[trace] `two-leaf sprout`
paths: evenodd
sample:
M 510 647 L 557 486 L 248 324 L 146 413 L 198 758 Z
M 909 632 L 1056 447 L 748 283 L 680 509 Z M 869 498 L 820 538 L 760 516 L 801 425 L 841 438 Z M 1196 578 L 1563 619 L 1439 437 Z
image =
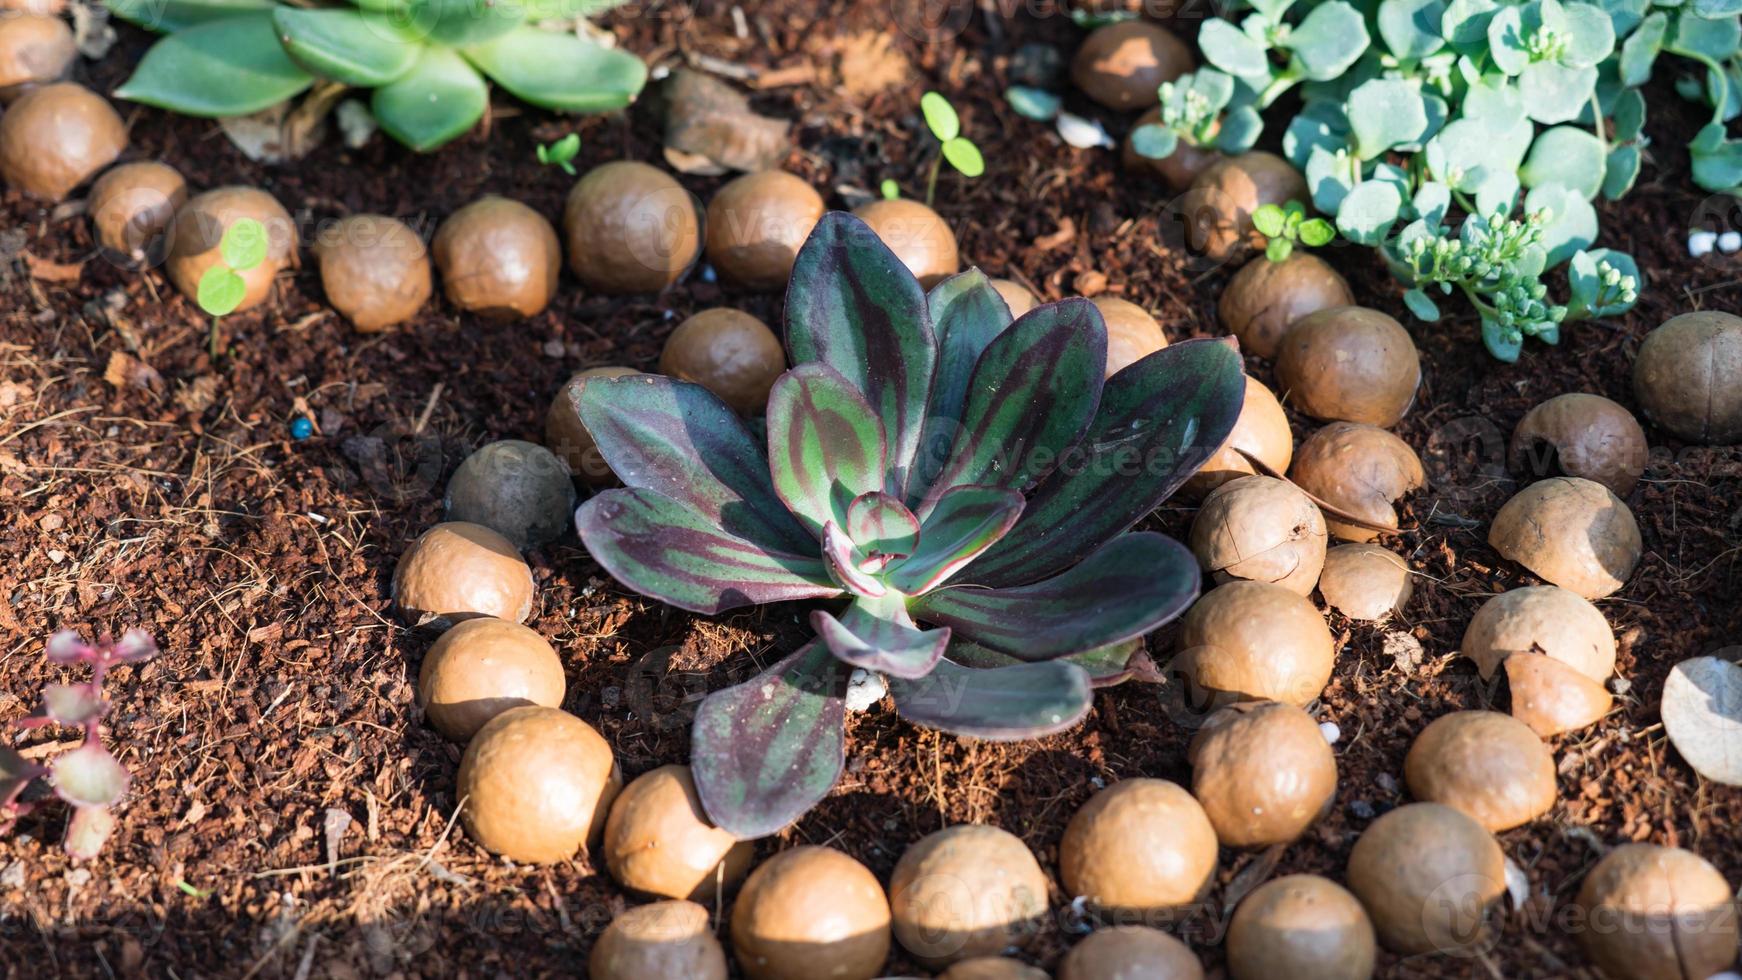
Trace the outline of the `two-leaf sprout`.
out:
M 1304 205 L 1300 201 L 1290 200 L 1285 205 L 1267 204 L 1256 209 L 1252 214 L 1253 226 L 1269 240 L 1266 249 L 1268 260 L 1281 263 L 1290 256 L 1297 242 L 1308 247 L 1319 247 L 1327 244 L 1336 237 L 1335 227 L 1323 218 L 1307 218 Z
M 203 273 L 198 283 L 196 301 L 201 308 L 213 318 L 209 338 L 209 352 L 215 360 L 219 354 L 219 325 L 221 318 L 236 310 L 246 297 L 247 285 L 241 274 L 258 266 L 266 259 L 269 245 L 267 229 L 258 219 L 240 218 L 226 230 L 219 243 L 220 260 Z
M 934 160 L 928 177 L 926 199 L 928 208 L 934 201 L 936 183 L 942 161 L 947 160 L 953 168 L 966 177 L 975 178 L 984 173 L 985 165 L 981 151 L 973 142 L 961 135 L 961 125 L 957 112 L 945 97 L 934 91 L 927 91 L 920 100 L 921 110 L 930 131 L 941 142 L 940 156 Z
M 558 166 L 569 175 L 575 175 L 576 171 L 572 163 L 580 148 L 581 142 L 579 134 L 572 133 L 552 143 L 537 145 L 536 150 L 537 159 L 541 164 Z

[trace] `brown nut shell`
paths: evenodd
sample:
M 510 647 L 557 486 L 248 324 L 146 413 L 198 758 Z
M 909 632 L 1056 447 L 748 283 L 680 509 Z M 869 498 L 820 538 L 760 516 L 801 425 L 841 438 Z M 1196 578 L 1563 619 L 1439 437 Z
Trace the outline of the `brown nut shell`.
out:
M 1613 706 L 1613 698 L 1606 687 L 1565 663 L 1543 654 L 1515 653 L 1506 658 L 1504 664 L 1510 690 L 1511 714 L 1544 738 L 1583 728 L 1601 719 Z
M 1327 623 L 1309 600 L 1283 586 L 1251 581 L 1233 581 L 1210 590 L 1185 614 L 1178 641 L 1182 653 L 1176 662 L 1197 689 L 1237 700 L 1273 700 L 1302 706 L 1320 695 L 1333 670 L 1335 646 Z
M 419 673 L 418 700 L 432 726 L 449 739 L 461 743 L 469 741 L 485 723 L 507 710 L 528 705 L 561 707 L 567 684 L 560 659 L 547 640 L 526 626 L 495 618 L 483 617 L 460 622 L 442 634 L 426 653 Z
M 1050 980 L 1045 971 L 1017 960 L 998 956 L 984 956 L 958 962 L 939 975 L 938 980 Z
M 1211 493 L 1197 513 L 1190 531 L 1190 548 L 1218 584 L 1238 579 L 1275 583 L 1301 595 L 1310 595 L 1325 561 L 1327 533 L 1323 515 L 1309 497 L 1287 481 L 1266 476 L 1248 476 L 1224 484 Z
M 570 268 L 583 283 L 598 291 L 617 294 L 657 292 L 676 282 L 697 259 L 702 244 L 696 201 L 680 183 L 660 169 L 637 161 L 617 161 L 600 165 L 579 178 L 565 202 L 563 224 Z
M 66 12 L 67 5 L 66 0 L 0 0 L 0 11 L 35 14 L 45 16 L 57 16 Z
M 902 198 L 893 200 L 879 199 L 856 208 L 853 213 L 867 224 L 927 290 L 961 269 L 956 236 L 949 225 L 936 211 L 917 201 Z
M 1085 897 L 1090 905 L 1108 914 L 1162 914 L 1190 904 L 1200 898 L 1216 871 L 1218 852 L 1216 833 L 1201 805 L 1182 786 L 1160 779 L 1136 778 L 1119 781 L 1093 795 L 1070 819 L 1059 846 L 1059 869 L 1062 884 L 1070 897 Z
M 1168 29 L 1150 21 L 1131 19 L 1101 26 L 1089 33 L 1077 50 L 1071 65 L 1071 81 L 1090 99 L 1108 108 L 1119 110 L 1134 110 L 1157 105 L 1159 86 L 1193 70 L 1194 64 L 1191 49 Z
M 1228 438 L 1218 450 L 1185 484 L 1187 491 L 1202 494 L 1239 477 L 1252 475 L 1258 472 L 1240 450 L 1252 454 L 1277 473 L 1287 473 L 1295 451 L 1287 414 L 1271 390 L 1251 377 L 1247 377 L 1241 412 Z
M 1166 347 L 1168 342 L 1161 326 L 1155 318 L 1140 306 L 1127 300 L 1109 296 L 1097 296 L 1091 302 L 1100 312 L 1105 323 L 1107 339 L 1106 376 L 1109 377 L 1138 360 Z
M 1504 557 L 1518 563 L 1545 580 L 1568 589 L 1590 600 L 1613 594 L 1624 585 L 1641 558 L 1643 545 L 1639 528 L 1628 506 L 1601 484 L 1580 478 L 1562 477 L 1540 481 L 1523 489 L 1502 506 L 1491 526 L 1487 541 Z
M 521 440 L 502 440 L 481 446 L 462 462 L 448 482 L 443 503 L 448 520 L 484 525 L 502 535 L 517 548 L 534 547 L 560 538 L 571 529 L 577 496 L 567 466 L 549 448 Z
M 395 570 L 392 587 L 394 601 L 415 625 L 452 623 L 483 615 L 520 623 L 530 614 L 535 587 L 530 568 L 506 538 L 485 526 L 462 522 L 436 524 L 422 535 L 403 553 Z
M 630 908 L 616 916 L 600 935 L 591 952 L 587 963 L 589 980 L 727 980 L 729 973 L 724 949 L 713 933 L 708 910 L 692 901 L 671 900 Z
M 1299 837 L 1329 806 L 1338 784 L 1335 756 L 1318 725 L 1305 711 L 1291 704 L 1269 701 L 1240 703 L 1224 707 L 1211 715 L 1189 745 L 1188 760 L 1192 768 L 1192 790 L 1225 847 L 1259 847 L 1288 843 Z
M 1633 389 L 1645 417 L 1682 439 L 1694 443 L 1723 445 L 1742 442 L 1742 386 L 1735 382 L 1742 374 L 1742 317 L 1709 310 L 1678 314 L 1650 333 L 1641 344 L 1633 368 Z
M 557 708 L 528 706 L 510 709 L 487 722 L 472 739 L 462 757 L 456 781 L 456 795 L 465 801 L 461 815 L 468 836 L 488 851 L 522 863 L 547 864 L 567 860 L 599 836 L 612 801 L 622 784 L 609 744 L 590 724 Z
M 1490 598 L 1472 616 L 1461 642 L 1460 653 L 1476 662 L 1481 676 L 1489 679 L 1498 666 L 1520 652 L 1544 654 L 1569 666 L 1601 685 L 1614 671 L 1617 649 L 1613 631 L 1600 609 L 1575 593 L 1552 585 L 1513 589 Z
M 66 22 L 57 17 L 25 13 L 10 13 L 0 16 L 0 98 L 12 99 L 31 86 L 57 81 L 66 77 L 76 59 L 78 51 L 73 33 Z
M 1186 190 L 1200 174 L 1225 158 L 1221 151 L 1179 141 L 1173 153 L 1159 159 L 1146 157 L 1137 152 L 1133 144 L 1133 136 L 1140 127 L 1161 123 L 1161 111 L 1159 106 L 1153 106 L 1133 123 L 1122 144 L 1121 151 L 1122 165 L 1126 170 L 1153 175 L 1161 180 L 1171 190 L 1178 192 Z
M 686 899 L 711 904 L 742 881 L 754 857 L 754 846 L 713 825 L 705 815 L 689 766 L 665 765 L 638 776 L 619 793 L 608 814 L 602 846 L 604 861 L 611 874 L 623 886 L 639 894 Z
M 138 161 L 115 166 L 106 171 L 93 183 L 86 202 L 87 215 L 91 218 L 98 244 L 134 261 L 160 257 L 168 244 L 162 239 L 176 212 L 188 198 L 185 180 L 173 167 L 153 161 Z
M 1412 339 L 1402 325 L 1385 313 L 1357 306 L 1341 306 L 1312 312 L 1295 321 L 1279 343 L 1275 368 L 1279 388 L 1288 400 L 1310 416 L 1327 421 L 1346 421 L 1388 428 L 1402 419 L 1412 404 L 1421 379 L 1419 357 Z
M 1373 975 L 1377 955 L 1375 929 L 1365 910 L 1352 893 L 1324 877 L 1297 873 L 1271 880 L 1250 892 L 1238 905 L 1229 924 L 1225 947 L 1231 980 L 1365 980 Z
M 34 197 L 57 202 L 113 162 L 128 145 L 128 134 L 121 118 L 106 99 L 76 83 L 58 82 L 34 87 L 15 100 L 0 118 L 0 180 Z
M 1318 584 L 1319 590 L 1327 605 L 1353 620 L 1382 621 L 1401 611 L 1413 594 L 1413 575 L 1404 559 L 1387 549 L 1374 544 L 1345 544 L 1328 550 Z
M 1004 301 L 1014 318 L 1020 317 L 1040 304 L 1039 298 L 1031 291 L 1020 283 L 1007 279 L 992 279 L 988 282 Z
M 1405 781 L 1417 800 L 1447 804 L 1471 816 L 1491 832 L 1498 832 L 1529 822 L 1552 809 L 1557 795 L 1555 762 L 1551 750 L 1528 725 L 1508 715 L 1492 711 L 1455 711 L 1434 719 L 1417 735 L 1406 757 L 1404 767 Z
M 1613 849 L 1586 875 L 1576 901 L 1588 921 L 1578 935 L 1587 954 L 1608 976 L 1628 980 L 1678 980 L 1710 977 L 1733 968 L 1738 951 L 1738 924 L 1734 893 L 1724 876 L 1706 860 L 1688 850 L 1645 843 L 1629 843 Z
M 781 170 L 742 175 L 724 185 L 713 197 L 706 211 L 706 255 L 721 276 L 752 288 L 773 289 L 786 285 L 799 249 L 825 211 L 823 198 L 805 180 Z
M 785 352 L 778 337 L 764 322 L 745 312 L 729 308 L 716 308 L 699 312 L 682 322 L 668 337 L 658 365 L 662 374 L 703 385 L 741 415 L 764 411 L 773 382 L 786 370 Z
M 1484 912 L 1506 892 L 1504 855 L 1495 839 L 1477 821 L 1455 808 L 1432 802 L 1403 805 L 1377 818 L 1356 841 L 1351 851 L 1345 877 L 1349 889 L 1359 898 L 1373 920 L 1381 945 L 1401 954 L 1448 953 L 1467 948 L 1482 940 Z
M 551 222 L 523 203 L 490 194 L 455 211 L 438 228 L 430 247 L 448 299 L 458 308 L 494 319 L 509 320 L 537 315 L 545 309 L 557 289 L 561 266 L 561 247 Z
M 1026 945 L 1038 930 L 1048 908 L 1048 878 L 1027 846 L 1017 836 L 995 827 L 971 824 L 948 827 L 920 839 L 905 851 L 891 875 L 889 893 L 895 939 L 920 962 L 933 970 L 961 960 L 993 955 L 1012 947 Z
M 1602 484 L 1622 498 L 1633 490 L 1649 462 L 1649 447 L 1643 430 L 1628 410 L 1603 396 L 1583 393 L 1569 393 L 1544 401 L 1529 411 L 1514 431 L 1509 449 L 1509 464 L 1514 471 L 1538 477 L 1559 474 L 1583 478 Z
M 1268 359 L 1276 357 L 1284 335 L 1300 318 L 1332 308 L 1352 306 L 1353 296 L 1345 279 L 1321 258 L 1297 248 L 1281 263 L 1260 255 L 1250 260 L 1232 277 L 1218 301 L 1217 311 L 1221 324 L 1239 340 L 1242 351 Z
M 1058 980 L 1203 980 L 1204 974 L 1200 961 L 1184 943 L 1160 930 L 1143 926 L 1129 925 L 1097 930 L 1074 945 L 1059 964 Z
M 822 976 L 837 980 L 869 980 L 879 975 L 890 949 L 890 908 L 880 883 L 862 864 L 839 851 L 822 846 L 801 846 L 778 853 L 752 871 L 732 910 L 731 937 L 738 964 L 750 980 L 812 980 Z
M 1399 526 L 1395 502 L 1426 483 L 1426 473 L 1415 451 L 1404 441 L 1383 428 L 1348 422 L 1334 422 L 1311 433 L 1297 449 L 1288 475 L 1301 488 L 1333 508 L 1376 525 L 1391 528 Z M 1344 541 L 1365 542 L 1375 539 L 1380 532 L 1341 521 L 1327 514 L 1327 528 L 1331 535 Z
M 266 231 L 268 242 L 267 256 L 260 264 L 238 273 L 246 286 L 238 311 L 255 307 L 266 299 L 279 272 L 297 265 L 298 231 L 290 215 L 274 197 L 263 190 L 242 186 L 223 186 L 191 197 L 176 213 L 169 231 L 169 253 L 165 270 L 176 288 L 190 299 L 197 299 L 199 282 L 207 270 L 222 262 L 221 243 L 225 233 L 237 222 L 249 218 L 260 222 Z
M 620 366 L 604 366 L 581 371 L 570 377 L 556 395 L 547 411 L 545 425 L 545 445 L 563 461 L 573 475 L 595 489 L 616 483 L 614 475 L 598 450 L 595 441 L 580 420 L 575 386 L 592 377 L 621 377 L 639 374 L 633 369 Z
M 1264 248 L 1266 240 L 1253 224 L 1252 213 L 1265 204 L 1285 205 L 1289 200 L 1309 201 L 1308 189 L 1304 177 L 1284 159 L 1268 152 L 1252 151 L 1221 160 L 1201 173 L 1178 205 L 1188 224 L 1191 248 L 1217 262 L 1244 248 Z
M 347 217 L 322 230 L 313 248 L 328 302 L 360 332 L 378 332 L 411 319 L 428 300 L 432 291 L 432 274 L 427 248 L 417 232 L 403 222 L 384 215 L 360 214 Z

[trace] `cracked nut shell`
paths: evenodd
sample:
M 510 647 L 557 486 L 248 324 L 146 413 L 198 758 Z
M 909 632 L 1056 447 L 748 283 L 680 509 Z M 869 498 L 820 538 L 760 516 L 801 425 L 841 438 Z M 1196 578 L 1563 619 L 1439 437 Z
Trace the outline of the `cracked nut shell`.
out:
M 721 893 L 735 888 L 749 870 L 755 846 L 713 825 L 705 815 L 689 766 L 664 765 L 634 778 L 618 795 L 609 812 L 602 845 L 604 861 L 611 874 L 622 886 L 640 894 L 713 903 Z
M 996 956 L 984 956 L 958 962 L 938 976 L 938 980 L 1050 980 L 1045 971 L 1014 959 Z
M 550 221 L 523 203 L 491 194 L 458 209 L 439 225 L 431 247 L 447 298 L 458 308 L 494 319 L 505 320 L 535 316 L 544 310 L 556 292 L 561 266 L 561 247 Z
M 1491 832 L 1503 831 L 1530 821 L 1552 809 L 1557 795 L 1555 762 L 1549 747 L 1525 723 L 1505 714 L 1492 711 L 1454 711 L 1434 719 L 1416 736 L 1405 759 L 1404 772 L 1407 785 L 1418 800 L 1443 803 L 1470 815 Z
M 488 851 L 522 863 L 547 864 L 568 860 L 600 835 L 610 805 L 622 783 L 609 744 L 590 724 L 555 707 L 528 706 L 511 709 L 493 718 L 476 733 L 462 757 L 456 782 L 456 796 L 466 801 L 461 814 L 468 836 Z
M 1514 430 L 1509 449 L 1509 461 L 1513 470 L 1537 477 L 1562 474 L 1601 483 L 1618 496 L 1625 497 L 1634 488 L 1649 462 L 1649 447 L 1643 430 L 1628 410 L 1603 396 L 1571 392 L 1545 401 L 1531 409 Z
M 829 847 L 806 845 L 780 852 L 752 871 L 732 910 L 731 935 L 738 965 L 751 980 L 811 980 L 823 976 L 838 980 L 869 980 L 879 975 L 890 949 L 890 909 L 881 884 L 866 867 L 847 855 Z
M 530 613 L 535 588 L 530 568 L 506 538 L 485 526 L 463 522 L 448 522 L 435 525 L 418 538 L 399 559 L 392 583 L 394 601 L 415 625 L 452 623 L 485 615 L 521 624 Z
M 86 209 L 100 245 L 133 261 L 160 258 L 166 245 L 163 237 L 178 209 L 188 200 L 186 181 L 173 167 L 153 161 L 140 161 L 118 165 L 104 172 L 93 184 L 87 198 Z
M 1311 433 L 1296 450 L 1289 476 L 1303 490 L 1337 510 L 1379 526 L 1395 529 L 1399 524 L 1395 501 L 1426 484 L 1426 473 L 1415 451 L 1404 441 L 1385 429 L 1363 424 L 1336 421 Z M 1327 529 L 1335 538 L 1355 542 L 1372 541 L 1380 532 L 1342 521 L 1327 513 Z
M 1353 620 L 1382 621 L 1401 611 L 1413 594 L 1412 574 L 1405 560 L 1384 547 L 1371 544 L 1345 544 L 1328 550 L 1318 584 L 1319 590 L 1327 605 Z
M 1282 262 L 1274 262 L 1262 254 L 1250 260 L 1231 279 L 1218 300 L 1217 311 L 1221 324 L 1238 339 L 1243 351 L 1267 359 L 1275 358 L 1285 334 L 1300 318 L 1328 309 L 1353 305 L 1354 300 L 1346 280 L 1322 259 L 1304 250 L 1296 249 Z
M 1192 792 L 1204 809 L 1222 845 L 1232 847 L 1262 847 L 1295 841 L 1329 806 L 1338 784 L 1335 756 L 1318 725 L 1302 708 L 1279 702 L 1242 702 L 1225 707 L 1212 714 L 1190 743 L 1188 761 L 1192 768 Z
M 1685 441 L 1704 444 L 1731 444 L 1742 441 L 1742 386 L 1735 382 L 1742 374 L 1742 317 L 1710 310 L 1685 313 L 1672 318 L 1650 333 L 1641 344 L 1633 366 L 1633 389 L 1645 416 Z
M 727 980 L 729 973 L 724 949 L 714 935 L 708 909 L 691 901 L 670 900 L 629 908 L 617 915 L 596 940 L 587 964 L 589 980 Z
M 442 634 L 426 653 L 419 673 L 418 700 L 432 726 L 452 741 L 466 743 L 487 721 L 512 708 L 533 705 L 555 708 L 561 705 L 567 686 L 560 658 L 548 642 L 536 632 L 520 624 L 487 616 L 460 622 Z
M 764 411 L 773 382 L 786 370 L 785 353 L 778 337 L 759 319 L 743 311 L 723 307 L 701 311 L 682 322 L 670 335 L 661 354 L 659 369 L 662 374 L 703 385 L 741 415 Z
M 1501 556 L 1516 562 L 1545 580 L 1568 589 L 1590 600 L 1605 597 L 1621 589 L 1641 558 L 1643 545 L 1639 528 L 1628 506 L 1601 484 L 1579 478 L 1565 477 L 1542 480 L 1525 488 L 1503 505 L 1491 525 L 1487 541 Z
M 1070 819 L 1059 845 L 1060 878 L 1069 897 L 1085 897 L 1091 906 L 1112 914 L 1155 914 L 1177 909 L 1197 901 L 1215 873 L 1219 848 L 1215 831 L 1199 802 L 1179 785 L 1161 779 L 1135 778 L 1120 781 L 1092 795 Z
M 1287 481 L 1265 476 L 1247 476 L 1224 484 L 1211 493 L 1197 513 L 1190 530 L 1190 548 L 1218 584 L 1241 579 L 1278 584 L 1301 595 L 1310 595 L 1325 561 L 1327 533 L 1322 513 L 1309 497 Z
M 1725 877 L 1707 861 L 1688 850 L 1645 843 L 1628 843 L 1611 850 L 1586 876 L 1576 899 L 1589 924 L 1578 935 L 1587 954 L 1609 976 L 1631 980 L 1680 980 L 1692 977 L 1712 977 L 1734 967 L 1738 948 L 1738 923 L 1734 895 Z
M 56 81 L 66 77 L 75 61 L 78 51 L 73 32 L 64 21 L 57 17 L 26 13 L 11 12 L 0 16 L 0 99 L 11 100 L 33 86 Z
M 1544 654 L 1571 667 L 1600 684 L 1614 672 L 1617 650 L 1613 631 L 1602 612 L 1589 601 L 1566 589 L 1554 586 L 1537 586 L 1513 589 L 1490 598 L 1473 614 L 1461 641 L 1460 653 L 1476 662 L 1481 676 L 1486 680 L 1509 657 L 1522 653 Z

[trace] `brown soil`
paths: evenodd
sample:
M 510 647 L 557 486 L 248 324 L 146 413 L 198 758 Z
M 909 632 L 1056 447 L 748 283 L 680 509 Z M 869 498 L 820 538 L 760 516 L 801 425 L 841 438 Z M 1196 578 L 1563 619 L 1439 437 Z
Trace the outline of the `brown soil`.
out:
M 138 777 L 106 855 L 77 868 L 58 852 L 61 811 L 43 807 L 0 844 L 0 960 L 6 975 L 288 976 L 572 974 L 625 896 L 584 858 L 551 868 L 509 868 L 451 829 L 457 750 L 419 722 L 411 681 L 430 636 L 399 626 L 385 596 L 395 559 L 440 513 L 440 486 L 468 449 L 494 438 L 540 438 L 545 402 L 573 369 L 610 362 L 651 369 L 665 333 L 690 311 L 729 302 L 777 323 L 778 295 L 744 295 L 692 278 L 660 297 L 594 298 L 566 279 L 552 310 L 527 322 L 493 325 L 434 304 L 404 332 L 358 336 L 324 308 L 317 276 L 305 265 L 266 307 L 229 322 L 230 356 L 215 365 L 204 353 L 205 320 L 156 273 L 128 272 L 93 257 L 86 221 L 5 192 L 0 339 L 0 718 L 18 718 L 57 674 L 40 657 L 49 630 L 149 628 L 167 652 L 156 664 L 116 674 L 109 739 Z M 1016 46 L 1038 39 L 1070 50 L 1078 33 L 1064 17 L 970 18 L 961 35 L 928 46 L 891 27 L 888 6 L 777 2 L 749 5 L 742 35 L 726 2 L 651 9 L 610 20 L 626 45 L 662 65 L 701 55 L 781 73 L 757 104 L 798 122 L 789 167 L 828 192 L 893 176 L 917 194 L 930 161 L 915 108 L 925 87 L 950 93 L 991 164 L 979 181 L 943 178 L 939 198 L 969 260 L 1058 298 L 1099 283 L 1160 313 L 1173 339 L 1215 333 L 1214 299 L 1233 267 L 1205 271 L 1168 246 L 1166 192 L 1117 171 L 1115 153 L 1071 150 L 999 98 Z M 1436 486 L 1412 502 L 1399 546 L 1424 578 L 1404 622 L 1389 629 L 1333 623 L 1346 645 L 1316 714 L 1339 724 L 1343 786 L 1335 810 L 1298 843 L 1273 855 L 1226 854 L 1214 903 L 1180 928 L 1209 964 L 1219 964 L 1220 906 L 1273 871 L 1340 873 L 1352 841 L 1376 814 L 1403 801 L 1400 765 L 1412 735 L 1439 712 L 1507 703 L 1454 654 L 1466 620 L 1485 596 L 1529 580 L 1484 545 L 1484 525 L 1517 484 L 1498 443 L 1531 405 L 1563 391 L 1596 391 L 1630 406 L 1629 363 L 1643 333 L 1677 311 L 1742 305 L 1734 261 L 1688 259 L 1684 230 L 1710 202 L 1690 184 L 1684 143 L 1700 121 L 1661 77 L 1652 87 L 1651 162 L 1628 201 L 1602 207 L 1605 243 L 1634 253 L 1653 280 L 1639 309 L 1619 322 L 1572 328 L 1558 350 L 1534 345 L 1516 367 L 1489 360 L 1468 317 L 1412 329 L 1423 352 L 1426 385 L 1400 432 L 1427 458 Z M 1632 688 L 1602 724 L 1557 741 L 1562 803 L 1501 841 L 1530 878 L 1531 898 L 1479 957 L 1382 961 L 1385 977 L 1555 977 L 1589 975 L 1560 916 L 1602 847 L 1636 839 L 1688 846 L 1742 879 L 1742 792 L 1702 783 L 1665 741 L 1655 703 L 1670 665 L 1742 638 L 1738 449 L 1684 448 L 1653 432 L 1661 457 L 1631 499 L 1648 554 L 1626 589 L 1602 605 L 1623 640 L 1619 671 Z M 849 722 L 848 771 L 836 793 L 762 852 L 805 841 L 840 846 L 886 877 L 905 844 L 950 822 L 991 821 L 1022 835 L 1050 868 L 1064 822 L 1099 783 L 1137 774 L 1184 780 L 1188 727 L 1152 685 L 1108 691 L 1079 730 L 1033 743 L 997 745 L 913 729 L 884 706 Z M 584 140 L 580 164 L 658 157 L 658 127 L 646 111 L 571 123 L 499 99 L 490 126 L 429 157 L 378 139 L 358 153 L 329 144 L 298 165 L 274 169 L 247 162 L 207 123 L 129 108 L 134 157 L 166 159 L 198 186 L 258 183 L 308 221 L 371 210 L 424 228 L 485 191 L 514 195 L 555 218 L 570 179 L 534 162 L 533 145 L 577 128 Z M 558 645 L 569 671 L 569 709 L 601 728 L 629 774 L 685 758 L 694 695 L 743 679 L 802 639 L 790 607 L 701 620 L 618 590 L 572 539 L 531 555 L 542 591 L 532 625 Z M 845 44 L 859 32 L 886 33 L 912 66 L 883 94 L 846 96 L 832 73 Z M 1365 302 L 1403 316 L 1398 291 L 1366 249 L 1331 254 Z M 106 92 L 123 78 L 146 39 L 124 28 L 121 48 L 87 77 Z M 1051 965 L 1080 924 L 1057 894 L 1057 918 L 1028 954 Z M 1170 504 L 1155 523 L 1180 535 L 1190 511 Z M 289 422 L 306 410 L 320 431 L 294 443 Z M 82 263 L 82 275 L 64 282 L 47 263 Z M 12 741 L 38 747 L 58 736 L 34 731 Z M 684 179 L 704 199 L 720 181 Z M 889 972 L 922 972 L 897 955 Z M 1166 661 L 1166 630 L 1150 646 Z

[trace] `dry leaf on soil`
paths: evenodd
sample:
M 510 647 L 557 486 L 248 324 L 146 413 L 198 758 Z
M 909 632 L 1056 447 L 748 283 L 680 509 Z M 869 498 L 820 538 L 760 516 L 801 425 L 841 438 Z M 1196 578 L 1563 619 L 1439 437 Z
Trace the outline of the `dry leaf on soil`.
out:
M 1672 669 L 1666 681 L 1661 700 L 1661 714 L 1669 739 L 1686 761 L 1705 778 L 1728 785 L 1742 785 L 1742 666 L 1716 657 L 1697 657 L 1682 662 Z

